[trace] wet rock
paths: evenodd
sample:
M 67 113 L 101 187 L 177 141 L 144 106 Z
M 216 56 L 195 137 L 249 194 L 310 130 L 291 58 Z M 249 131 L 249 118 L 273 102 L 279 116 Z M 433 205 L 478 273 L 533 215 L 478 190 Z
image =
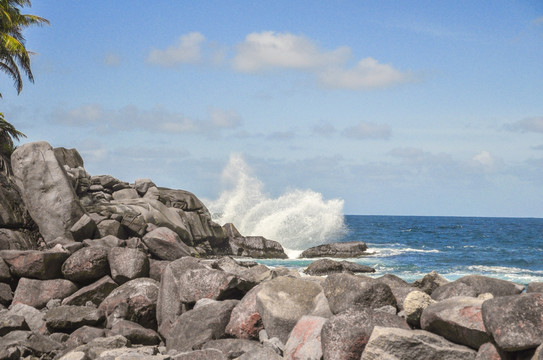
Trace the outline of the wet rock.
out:
M 101 247 L 86 247 L 74 252 L 63 264 L 61 270 L 65 278 L 74 282 L 87 284 L 103 277 L 109 273 L 108 252 L 107 248 Z
M 0 255 L 8 265 L 13 276 L 31 278 L 44 280 L 49 279 L 53 279 L 61 277 L 61 267 L 63 263 L 70 255 L 70 253 L 66 251 L 61 251 L 56 248 L 53 250 L 48 251 L 28 250 L 4 250 L 0 251 Z
M 108 333 L 108 336 L 117 335 L 121 335 L 128 339 L 132 344 L 153 345 L 158 345 L 161 341 L 158 333 L 150 329 L 148 329 L 136 323 L 130 321 L 124 320 L 119 320 L 113 325 L 111 329 Z
M 446 284 L 450 282 L 436 272 L 436 271 L 432 271 L 426 275 L 421 279 L 419 279 L 413 282 L 413 286 L 418 288 L 429 295 L 436 289 L 441 286 Z
M 376 270 L 370 267 L 346 261 L 341 261 L 341 262 L 328 259 L 320 259 L 310 264 L 304 271 L 305 274 L 319 276 L 332 274 L 335 273 L 371 273 Z
M 321 331 L 324 324 L 327 320 L 326 318 L 314 316 L 302 316 L 293 329 L 285 345 L 284 356 L 287 359 L 293 359 L 320 360 L 322 356 Z
M 78 290 L 69 296 L 63 299 L 62 305 L 71 305 L 82 306 L 86 304 L 87 302 L 91 302 L 97 306 L 115 289 L 119 286 L 107 275 L 95 282 Z
M 102 324 L 105 320 L 105 314 L 103 310 L 94 308 L 93 307 L 79 306 L 63 305 L 49 310 L 44 317 L 47 328 L 52 332 L 70 332 L 82 326 L 92 326 Z
M 400 329 L 411 330 L 406 322 L 398 316 L 374 311 L 370 309 L 362 309 L 360 310 L 348 310 L 332 317 L 324 324 L 321 333 L 321 337 L 323 353 L 323 359 L 328 360 L 333 360 L 360 359 L 361 356 L 375 326 L 399 328 Z
M 261 286 L 256 286 L 247 293 L 241 300 L 239 304 L 234 307 L 229 321 L 225 329 L 226 333 L 239 339 L 258 339 L 258 334 L 263 328 L 262 320 L 257 308 L 256 296 Z
M 232 309 L 238 304 L 239 300 L 226 300 L 207 304 L 182 314 L 172 325 L 172 330 L 166 337 L 166 344 L 168 350 L 174 349 L 179 351 L 196 350 L 200 348 L 206 341 L 217 339 L 226 336 L 225 328 L 229 320 Z
M 366 255 L 367 245 L 363 242 L 343 242 L 341 243 L 336 243 L 320 245 L 315 247 L 310 248 L 302 252 L 299 258 L 331 257 L 338 258 L 357 258 Z
M 420 327 L 420 319 L 423 312 L 429 305 L 436 302 L 426 293 L 421 291 L 415 290 L 417 291 L 411 291 L 406 297 L 403 303 L 403 308 L 406 321 L 412 326 L 416 327 Z
M 15 291 L 12 304 L 17 304 L 22 303 L 39 309 L 44 307 L 50 299 L 63 299 L 77 291 L 77 287 L 73 282 L 64 279 L 44 280 L 37 280 L 25 278 L 21 278 Z
M 355 307 L 360 308 L 378 308 L 386 305 L 390 305 L 396 307 L 396 300 L 389 286 L 371 278 L 346 274 L 333 274 L 327 277 L 323 285 L 324 291 L 329 303 L 332 313 L 336 314 Z
M 403 329 L 382 327 L 377 326 L 374 329 L 362 355 L 361 360 L 398 359 L 432 359 L 455 360 L 473 360 L 476 356 L 476 352 L 466 347 L 452 343 L 432 333 L 422 330 L 418 330 L 408 331 Z
M 489 293 L 496 297 L 519 294 L 524 290 L 524 286 L 507 281 L 479 275 L 468 275 L 447 284 L 441 286 L 432 292 L 432 298 L 435 300 L 442 300 L 454 296 L 472 296 L 476 297 L 480 294 Z M 469 295 L 473 293 L 476 295 Z
M 506 351 L 519 351 L 536 347 L 543 343 L 543 293 L 531 293 L 514 296 L 510 296 L 498 297 L 485 301 L 482 306 L 482 317 L 487 331 L 491 333 L 497 345 L 502 349 Z
M 474 299 L 469 297 L 455 297 L 435 303 L 429 305 L 423 312 L 420 321 L 422 329 L 429 331 L 442 336 L 451 341 L 477 349 L 483 344 L 491 340 L 487 332 L 483 322 L 481 308 L 483 300 Z
M 170 229 L 165 227 L 159 227 L 146 234 L 142 240 L 148 248 L 150 253 L 159 259 L 172 261 L 185 256 L 191 256 L 194 251 L 187 245 L 181 241 L 181 239 L 177 233 Z
M 143 277 L 147 277 L 149 274 L 149 260 L 143 252 L 136 249 L 122 248 L 117 247 L 110 250 L 108 254 L 108 260 L 112 279 L 119 284 L 122 284 L 130 280 Z
M 139 278 L 127 282 L 114 290 L 109 294 L 99 306 L 99 308 L 104 310 L 107 316 L 113 313 L 120 304 L 125 303 L 127 307 L 127 313 L 125 319 L 135 322 L 143 326 L 154 330 L 157 328 L 156 319 L 156 311 L 158 296 L 159 283 L 149 278 Z
M 310 315 L 326 317 L 331 317 L 330 308 L 327 301 L 321 286 L 313 282 L 304 280 L 286 277 L 280 277 L 273 280 L 262 283 L 260 291 L 256 294 L 257 308 L 262 318 L 263 325 L 270 337 L 278 337 L 284 344 L 288 340 L 288 336 L 299 319 L 305 315 Z

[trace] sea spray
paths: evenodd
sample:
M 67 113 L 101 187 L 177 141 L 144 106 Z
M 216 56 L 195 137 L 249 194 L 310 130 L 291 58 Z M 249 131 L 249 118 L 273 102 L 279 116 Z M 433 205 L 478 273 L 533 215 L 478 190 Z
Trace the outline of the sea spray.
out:
M 289 191 L 274 199 L 264 193 L 264 184 L 258 179 L 251 175 L 251 170 L 239 154 L 230 155 L 229 162 L 222 174 L 222 179 L 229 184 L 230 188 L 222 193 L 217 200 L 208 202 L 210 210 L 214 217 L 214 221 L 220 224 L 233 223 L 244 236 L 258 235 L 280 242 L 284 248 L 295 251 L 336 240 L 345 233 L 343 210 L 343 200 L 338 199 L 324 200 L 322 194 L 309 190 L 295 190 Z

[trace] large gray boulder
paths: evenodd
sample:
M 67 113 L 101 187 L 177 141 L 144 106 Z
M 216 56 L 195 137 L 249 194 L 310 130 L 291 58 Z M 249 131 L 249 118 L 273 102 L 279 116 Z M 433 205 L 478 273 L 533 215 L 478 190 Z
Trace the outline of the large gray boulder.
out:
M 61 147 L 53 148 L 54 154 L 58 161 L 62 166 L 68 166 L 69 168 L 73 168 L 84 167 L 84 162 L 76 148 L 68 149 Z
M 111 276 L 116 283 L 122 284 L 130 280 L 143 277 L 148 277 L 149 273 L 149 260 L 145 253 L 137 249 L 118 247 L 113 247 L 109 252 L 107 258 L 109 265 Z
M 56 157 L 52 147 L 45 141 L 23 144 L 12 153 L 11 160 L 14 177 L 28 211 L 39 228 L 41 234 L 47 243 L 59 237 L 72 238 L 71 228 L 85 213 L 72 186 L 71 182 L 65 170 Z
M 118 284 L 113 281 L 110 276 L 107 275 L 102 278 L 91 284 L 81 288 L 69 296 L 63 299 L 62 305 L 77 305 L 81 306 L 85 304 L 90 301 L 97 306 L 115 289 L 118 287 Z
M 28 250 L 4 250 L 0 251 L 0 255 L 9 266 L 11 274 L 18 277 L 34 278 L 44 280 L 57 278 L 61 277 L 61 268 L 65 260 L 70 256 L 69 252 L 65 251 L 61 248 L 55 248 L 48 251 Z
M 185 256 L 191 256 L 194 250 L 184 243 L 176 232 L 166 227 L 159 227 L 146 234 L 142 239 L 152 255 L 161 260 L 167 260 L 172 261 Z
M 357 258 L 366 255 L 367 247 L 366 243 L 362 242 L 344 242 L 340 243 L 334 243 L 321 245 L 310 248 L 304 251 L 300 254 L 299 258 L 331 257 L 338 258 Z
M 481 294 L 489 293 L 496 297 L 520 294 L 524 289 L 525 286 L 508 281 L 479 275 L 468 275 L 446 284 L 439 287 L 434 290 L 431 295 L 434 300 L 442 300 L 456 296 L 469 296 L 476 297 Z
M 352 262 L 344 261 L 336 261 L 329 259 L 319 259 L 310 264 L 304 271 L 305 274 L 318 276 L 325 275 L 329 275 L 335 273 L 371 273 L 375 272 L 375 269 L 368 266 L 363 265 Z
M 21 278 L 18 283 L 14 296 L 12 304 L 14 305 L 20 303 L 28 305 L 39 309 L 43 307 L 52 299 L 63 299 L 77 291 L 77 286 L 69 280 L 62 279 L 44 280 L 38 280 L 25 278 Z
M 267 239 L 261 236 L 248 236 L 244 237 L 240 237 L 230 238 L 229 241 L 232 255 L 243 256 L 255 258 L 278 258 L 285 259 L 289 257 L 285 253 L 283 248 L 279 242 Z
M 71 332 L 76 329 L 83 326 L 89 326 L 98 325 L 104 322 L 105 318 L 105 314 L 103 310 L 92 307 L 63 305 L 49 310 L 44 317 L 47 328 L 52 332 Z
M 378 308 L 389 305 L 396 308 L 396 300 L 389 286 L 379 281 L 368 277 L 346 274 L 333 274 L 328 276 L 323 284 L 324 292 L 328 300 L 332 313 L 336 314 L 351 308 Z
M 401 359 L 410 360 L 429 359 L 452 360 L 474 360 L 477 354 L 477 352 L 466 347 L 452 343 L 432 333 L 422 330 L 414 330 L 410 331 L 405 329 L 382 327 L 378 326 L 374 328 L 360 360 Z
M 328 317 L 332 315 L 322 287 L 317 283 L 310 281 L 288 277 L 278 277 L 276 279 L 262 283 L 261 288 L 256 295 L 257 307 L 258 311 L 262 318 L 263 325 L 270 337 L 276 337 L 286 344 L 290 333 L 300 318 L 305 315 L 310 315 Z
M 436 272 L 436 271 L 432 271 L 424 276 L 424 277 L 413 282 L 413 286 L 418 288 L 429 295 L 436 289 L 441 286 L 446 284 L 450 282 Z
M 108 249 L 103 247 L 85 247 L 73 253 L 63 264 L 61 269 L 64 277 L 69 280 L 79 283 L 87 284 L 99 279 L 109 274 Z

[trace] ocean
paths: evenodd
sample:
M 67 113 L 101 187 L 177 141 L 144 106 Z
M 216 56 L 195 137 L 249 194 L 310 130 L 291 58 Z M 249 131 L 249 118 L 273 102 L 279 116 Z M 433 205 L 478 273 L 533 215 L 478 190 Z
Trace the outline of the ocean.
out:
M 434 270 L 449 280 L 454 280 L 467 274 L 479 274 L 503 279 L 525 284 L 536 281 L 543 281 L 543 218 L 503 218 L 457 217 L 403 216 L 369 216 L 347 215 L 344 218 L 344 229 L 341 235 L 333 238 L 331 242 L 364 241 L 373 255 L 348 260 L 376 268 L 376 273 L 370 276 L 378 277 L 387 273 L 396 275 L 407 281 L 413 281 Z M 283 266 L 303 269 L 315 259 L 287 259 L 285 260 L 257 260 L 267 266 Z M 289 251 L 292 257 L 300 253 Z

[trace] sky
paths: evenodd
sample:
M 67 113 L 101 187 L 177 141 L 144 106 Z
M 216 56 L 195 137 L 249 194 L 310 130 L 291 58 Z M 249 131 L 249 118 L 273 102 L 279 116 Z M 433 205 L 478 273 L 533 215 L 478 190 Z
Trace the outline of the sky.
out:
M 1 109 L 7 119 L 28 137 L 21 143 L 44 140 L 56 147 L 77 148 L 85 160 L 85 168 L 91 175 L 110 174 L 127 182 L 150 177 L 157 185 L 188 190 L 205 199 L 215 199 L 230 186 L 221 176 L 230 159 L 241 157 L 272 198 L 296 189 L 311 189 L 327 199 L 343 199 L 345 214 L 543 217 L 543 4 L 542 0 L 426 1 L 142 1 L 138 0 L 36 1 L 22 12 L 46 17 L 51 25 L 25 30 L 27 49 L 33 51 L 32 62 L 35 84 L 26 81 L 19 96 L 8 77 L 0 73 Z

